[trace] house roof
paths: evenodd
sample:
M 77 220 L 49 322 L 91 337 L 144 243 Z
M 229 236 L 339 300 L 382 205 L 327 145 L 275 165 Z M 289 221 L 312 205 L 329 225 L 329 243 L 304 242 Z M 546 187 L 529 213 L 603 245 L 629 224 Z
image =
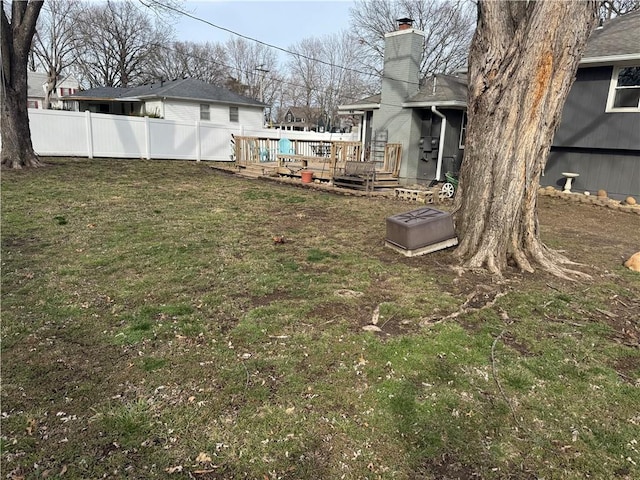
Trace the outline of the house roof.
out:
M 240 95 L 221 87 L 213 85 L 197 79 L 186 78 L 170 81 L 157 82 L 134 87 L 125 88 L 111 87 L 99 87 L 86 90 L 73 95 L 64 96 L 68 99 L 83 100 L 94 100 L 137 101 L 158 98 L 167 98 L 217 103 L 263 107 L 268 105 L 250 98 Z
M 48 74 L 43 72 L 28 72 L 27 82 L 28 86 L 28 97 L 35 97 L 44 98 L 45 94 L 44 87 L 48 79 Z M 78 88 L 78 81 L 73 77 L 69 75 L 62 77 L 58 77 L 57 86 L 59 87 L 66 82 L 70 83 L 74 88 Z M 53 92 L 51 96 L 55 96 L 55 92 Z
M 467 103 L 467 95 L 468 91 L 466 75 L 461 74 L 457 75 L 450 75 L 438 74 L 425 78 L 417 94 L 407 100 L 403 105 L 407 107 L 427 107 L 436 106 L 465 108 Z
M 38 72 L 28 72 L 28 78 L 27 82 L 28 90 L 28 97 L 40 97 L 44 98 L 45 92 L 43 87 L 46 83 L 48 77 L 46 73 Z
M 322 109 L 317 107 L 308 107 L 292 106 L 287 109 L 287 111 L 292 113 L 296 118 L 305 118 L 308 120 L 312 117 L 316 117 L 322 115 Z
M 589 39 L 580 66 L 590 66 L 609 65 L 620 62 L 631 62 L 635 64 L 640 60 L 640 10 L 613 18 L 593 32 Z M 402 107 L 435 107 L 466 108 L 467 103 L 468 87 L 466 73 L 452 75 L 437 74 L 424 79 L 417 94 L 405 101 Z M 353 103 L 339 106 L 339 111 L 358 111 L 379 109 L 382 95 L 378 94 L 363 99 Z
M 602 26 L 595 29 L 589 39 L 582 59 L 581 64 L 604 64 L 628 60 L 640 60 L 640 11 L 634 11 L 611 19 Z
M 341 105 L 337 108 L 341 111 L 354 111 L 369 110 L 378 109 L 380 106 L 381 98 L 381 94 L 377 94 L 364 98 L 353 103 Z
M 450 75 L 438 74 L 425 78 L 417 94 L 410 98 L 401 105 L 404 107 L 427 107 L 436 106 L 455 108 L 465 108 L 467 103 L 467 81 L 466 74 Z M 381 101 L 381 94 L 377 94 L 347 105 L 340 105 L 339 110 L 343 112 L 379 109 Z
M 65 95 L 64 99 L 87 100 L 117 100 L 131 90 L 130 88 L 112 87 L 97 87 L 82 91 L 81 91 L 71 95 Z

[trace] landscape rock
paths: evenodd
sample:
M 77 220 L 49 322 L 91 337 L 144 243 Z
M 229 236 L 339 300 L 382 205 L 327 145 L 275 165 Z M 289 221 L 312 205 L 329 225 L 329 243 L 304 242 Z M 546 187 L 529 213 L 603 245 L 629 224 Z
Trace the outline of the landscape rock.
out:
M 623 265 L 633 271 L 640 272 L 640 252 L 633 254 Z

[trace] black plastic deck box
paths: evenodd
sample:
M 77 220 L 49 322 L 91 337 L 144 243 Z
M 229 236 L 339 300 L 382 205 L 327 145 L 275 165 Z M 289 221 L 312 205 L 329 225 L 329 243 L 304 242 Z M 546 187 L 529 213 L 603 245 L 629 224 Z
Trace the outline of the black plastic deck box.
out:
M 454 228 L 453 219 L 449 213 L 430 207 L 425 207 L 392 216 L 386 219 L 386 245 L 408 256 L 420 255 L 453 246 L 458 243 Z

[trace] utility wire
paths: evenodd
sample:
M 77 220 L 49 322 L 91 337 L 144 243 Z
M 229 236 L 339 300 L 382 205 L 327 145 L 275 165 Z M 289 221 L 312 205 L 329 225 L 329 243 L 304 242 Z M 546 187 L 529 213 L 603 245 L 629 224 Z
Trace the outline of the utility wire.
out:
M 288 54 L 328 66 L 337 68 L 367 76 L 372 76 L 385 78 L 385 76 L 372 73 L 336 64 L 312 57 L 277 46 L 242 34 L 228 28 L 217 25 L 207 20 L 175 7 L 163 3 L 157 0 L 149 0 L 149 2 L 167 10 L 169 10 L 192 19 L 203 23 L 215 28 L 232 34 L 245 39 Z M 419 81 L 414 82 L 406 80 L 402 80 L 394 79 L 394 80 L 409 84 L 420 85 Z

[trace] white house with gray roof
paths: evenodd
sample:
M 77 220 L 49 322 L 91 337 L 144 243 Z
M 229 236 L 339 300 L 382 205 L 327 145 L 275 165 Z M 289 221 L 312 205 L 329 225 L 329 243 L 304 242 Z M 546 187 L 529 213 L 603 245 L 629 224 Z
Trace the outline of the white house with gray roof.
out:
M 48 82 L 48 74 L 43 72 L 28 72 L 28 108 L 39 109 L 44 109 L 46 89 Z M 80 89 L 79 81 L 72 76 L 63 76 L 58 78 L 55 90 L 51 93 L 50 100 L 50 108 L 59 109 L 63 107 L 62 96 L 69 95 L 78 92 Z
M 64 101 L 72 110 L 123 115 L 148 116 L 158 118 L 191 122 L 200 121 L 210 122 L 221 125 L 240 125 L 250 128 L 262 128 L 264 121 L 264 110 L 267 105 L 254 99 L 237 94 L 224 88 L 195 79 L 187 78 L 170 81 L 162 81 L 135 87 L 124 88 L 108 87 L 97 87 L 64 97 Z

